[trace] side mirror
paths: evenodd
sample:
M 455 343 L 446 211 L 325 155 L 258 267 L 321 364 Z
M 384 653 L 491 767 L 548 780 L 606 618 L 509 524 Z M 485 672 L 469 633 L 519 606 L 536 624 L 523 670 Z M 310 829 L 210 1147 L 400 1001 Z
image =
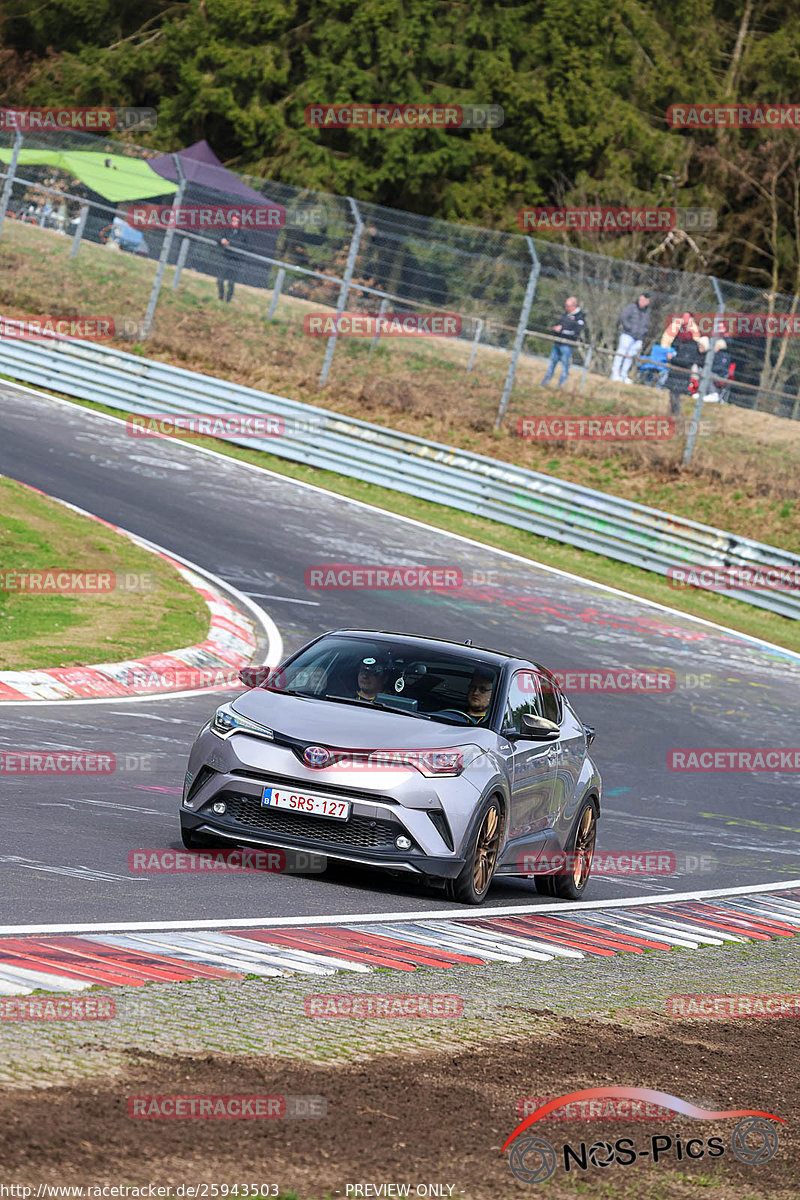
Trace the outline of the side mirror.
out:
M 584 725 L 584 731 L 586 736 L 586 740 L 587 748 L 592 745 L 592 744 L 595 739 L 595 728 L 590 726 Z
M 549 741 L 557 739 L 560 733 L 559 725 L 546 718 L 530 714 L 523 714 L 521 721 L 521 736 L 527 739 L 539 741 Z
M 270 668 L 266 666 L 261 666 L 257 667 L 244 667 L 239 672 L 239 680 L 247 687 L 253 688 L 258 687 L 265 682 L 271 672 Z
M 503 728 L 501 734 L 510 741 L 522 740 L 547 741 L 556 740 L 560 734 L 560 729 L 558 725 L 545 718 L 529 714 L 523 714 L 521 722 L 521 730 L 519 731 L 512 727 Z

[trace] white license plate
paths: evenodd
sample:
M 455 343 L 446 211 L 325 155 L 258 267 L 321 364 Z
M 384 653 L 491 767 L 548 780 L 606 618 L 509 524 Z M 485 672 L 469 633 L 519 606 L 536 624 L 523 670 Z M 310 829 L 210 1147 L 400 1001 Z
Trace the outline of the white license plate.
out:
M 348 802 L 325 797 L 315 796 L 304 791 L 293 790 L 285 788 L 265 787 L 262 796 L 262 806 L 275 807 L 306 814 L 345 820 L 349 818 L 351 806 Z

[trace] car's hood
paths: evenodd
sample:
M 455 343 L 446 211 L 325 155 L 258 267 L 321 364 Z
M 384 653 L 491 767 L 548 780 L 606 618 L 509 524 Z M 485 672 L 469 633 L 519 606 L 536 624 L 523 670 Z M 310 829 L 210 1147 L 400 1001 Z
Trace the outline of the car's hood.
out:
M 496 735 L 490 730 L 472 726 L 449 725 L 367 707 L 287 695 L 256 688 L 236 698 L 233 704 L 236 711 L 289 737 L 318 742 L 326 746 L 346 749 L 427 748 L 477 744 L 489 747 L 496 741 Z

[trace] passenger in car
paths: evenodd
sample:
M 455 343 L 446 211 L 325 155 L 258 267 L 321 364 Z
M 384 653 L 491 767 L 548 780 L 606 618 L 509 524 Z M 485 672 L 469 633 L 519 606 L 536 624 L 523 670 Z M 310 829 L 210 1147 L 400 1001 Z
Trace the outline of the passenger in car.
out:
M 357 679 L 356 699 L 372 704 L 380 692 L 384 691 L 388 672 L 388 665 L 385 661 L 373 656 L 367 656 L 362 659 L 359 665 Z

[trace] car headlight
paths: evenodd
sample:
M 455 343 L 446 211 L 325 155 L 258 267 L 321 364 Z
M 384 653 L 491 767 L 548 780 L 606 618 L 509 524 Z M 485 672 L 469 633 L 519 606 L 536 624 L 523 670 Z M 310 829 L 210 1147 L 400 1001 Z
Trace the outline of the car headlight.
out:
M 241 732 L 273 741 L 273 734 L 272 730 L 240 714 L 234 710 L 231 704 L 227 703 L 219 707 L 215 713 L 210 725 L 211 731 L 220 737 L 224 738 L 235 732 Z
M 465 767 L 464 755 L 471 747 L 454 748 L 407 750 L 381 749 L 370 753 L 366 760 L 370 766 L 385 767 L 412 767 L 427 777 L 452 777 L 460 775 Z

